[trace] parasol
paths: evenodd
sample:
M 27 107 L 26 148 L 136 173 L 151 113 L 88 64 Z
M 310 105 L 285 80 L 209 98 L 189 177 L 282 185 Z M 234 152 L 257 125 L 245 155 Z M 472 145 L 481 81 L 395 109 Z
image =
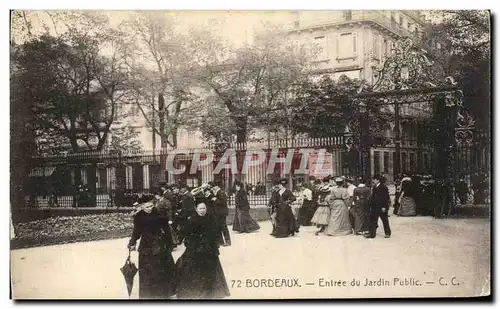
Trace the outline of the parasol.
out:
M 130 300 L 130 298 L 133 285 L 133 281 L 135 276 L 138 271 L 138 269 L 135 264 L 131 262 L 130 255 L 130 251 L 132 250 L 129 250 L 128 256 L 125 262 L 125 263 L 120 269 L 124 277 L 127 287 L 128 295 Z

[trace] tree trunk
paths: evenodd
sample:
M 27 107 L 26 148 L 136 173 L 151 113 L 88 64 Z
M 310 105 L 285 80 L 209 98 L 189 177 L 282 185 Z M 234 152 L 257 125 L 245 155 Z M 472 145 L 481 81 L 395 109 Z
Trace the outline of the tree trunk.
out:
M 161 137 L 161 147 L 164 148 L 167 146 L 166 136 L 164 136 L 165 130 L 164 116 L 165 112 L 165 102 L 163 93 L 158 94 L 158 107 L 159 113 L 158 111 L 159 117 L 159 130 L 161 134 L 160 139 Z
M 244 143 L 246 142 L 247 134 L 247 130 L 248 118 L 245 116 L 238 116 L 233 119 L 235 119 L 236 127 L 236 134 L 237 138 L 236 142 L 239 143 Z
M 178 143 L 178 139 L 177 132 L 178 132 L 177 128 L 173 130 L 172 135 L 172 146 L 175 150 L 177 147 Z

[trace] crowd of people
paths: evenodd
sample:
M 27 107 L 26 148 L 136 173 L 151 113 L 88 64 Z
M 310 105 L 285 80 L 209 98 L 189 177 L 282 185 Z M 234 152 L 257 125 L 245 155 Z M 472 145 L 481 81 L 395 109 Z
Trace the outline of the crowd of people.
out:
M 178 185 L 161 184 L 160 189 L 150 194 L 136 195 L 134 204 L 138 208 L 133 212 L 134 230 L 128 246 L 129 250 L 134 250 L 139 239 L 139 298 L 167 298 L 172 297 L 192 299 L 199 298 L 220 298 L 229 296 L 229 291 L 219 257 L 219 247 L 231 245 L 231 236 L 227 225 L 228 207 L 228 196 L 221 183 L 211 182 L 194 188 Z M 268 204 L 268 214 L 273 226 L 271 235 L 277 238 L 293 237 L 300 232 L 301 226 L 316 226 L 315 235 L 342 236 L 351 234 L 362 235 L 367 238 L 375 238 L 380 217 L 386 239 L 392 234 L 389 222 L 389 208 L 393 203 L 395 215 L 402 216 L 428 215 L 441 216 L 444 210 L 439 207 L 439 187 L 429 175 L 421 177 L 404 174 L 396 182 L 396 192 L 394 202 L 390 200 L 389 190 L 384 175 L 376 175 L 370 180 L 328 176 L 320 180 L 312 177 L 306 182 L 299 184 L 299 191 L 296 195 L 289 189 L 287 179 L 276 180 L 273 184 Z M 240 233 L 251 233 L 259 230 L 260 226 L 251 216 L 247 190 L 244 183 L 236 181 L 233 188 L 235 209 L 232 231 Z M 171 253 L 181 242 L 186 246 L 182 256 L 175 262 Z M 297 202 L 301 205 L 296 213 L 292 205 Z
M 219 260 L 219 247 L 224 246 L 231 246 L 231 236 L 227 225 L 228 207 L 228 196 L 219 183 L 211 182 L 193 189 L 180 185 L 161 184 L 160 190 L 154 191 L 152 195 L 138 195 L 134 203 L 137 207 L 132 214 L 134 218 L 134 230 L 128 245 L 129 250 L 135 250 L 139 238 L 139 298 L 144 299 L 162 299 L 176 297 L 181 299 L 218 298 L 229 296 L 229 291 L 223 270 Z M 250 233 L 260 229 L 259 224 L 251 218 L 247 194 L 242 183 L 236 182 L 234 187 L 236 208 L 233 224 L 233 231 L 241 233 Z M 185 250 L 180 258 L 174 263 L 172 252 L 180 243 L 184 243 Z
M 356 183 L 352 178 L 327 176 L 320 180 L 313 177 L 310 181 L 299 185 L 300 189 L 298 196 L 301 205 L 295 218 L 291 205 L 297 198 L 286 188 L 287 180 L 283 179 L 275 183 L 269 204 L 269 210 L 273 224 L 273 230 L 272 235 L 278 238 L 293 236 L 300 232 L 300 226 L 309 226 L 313 225 L 317 227 L 316 235 L 324 234 L 331 236 L 341 236 L 350 234 L 363 235 L 368 238 L 375 238 L 378 225 L 378 219 L 381 218 L 386 238 L 391 237 L 391 231 L 388 219 L 388 213 L 390 202 L 389 191 L 382 176 L 376 174 L 373 178 L 373 188 L 360 178 Z

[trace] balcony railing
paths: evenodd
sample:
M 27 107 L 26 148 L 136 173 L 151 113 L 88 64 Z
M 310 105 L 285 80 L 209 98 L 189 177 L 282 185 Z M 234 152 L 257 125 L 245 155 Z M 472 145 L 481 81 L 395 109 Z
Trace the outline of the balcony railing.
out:
M 330 17 L 318 19 L 300 20 L 298 23 L 294 22 L 286 25 L 284 31 L 305 30 L 330 26 L 341 25 L 347 23 L 370 21 L 375 23 L 400 36 L 413 36 L 414 34 L 400 25 L 396 21 L 392 20 L 381 11 L 352 11 L 351 19 L 346 19 L 343 14 L 334 14 L 337 13 L 333 11 Z

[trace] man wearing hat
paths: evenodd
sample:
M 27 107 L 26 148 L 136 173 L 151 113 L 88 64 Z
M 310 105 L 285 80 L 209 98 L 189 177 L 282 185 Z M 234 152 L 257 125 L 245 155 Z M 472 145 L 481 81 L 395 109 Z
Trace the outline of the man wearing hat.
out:
M 433 211 L 435 200 L 435 184 L 431 176 L 432 175 L 424 175 L 421 184 L 421 202 L 417 206 L 416 211 L 418 215 L 429 216 L 433 215 Z
M 191 190 L 191 193 L 194 197 L 197 205 L 198 204 L 202 203 L 206 205 L 207 209 L 207 213 L 211 215 L 214 215 L 214 204 L 212 200 L 214 196 L 212 190 L 213 181 L 208 183 L 204 183 L 200 186 Z
M 161 190 L 162 196 L 159 197 L 157 201 L 157 206 L 160 211 L 168 216 L 169 224 L 171 231 L 172 239 L 175 247 L 179 244 L 177 236 L 172 225 L 174 220 L 175 206 L 174 196 L 171 189 L 170 185 L 163 183 L 159 186 L 161 186 Z
M 223 246 L 231 246 L 231 241 L 229 231 L 227 225 L 228 208 L 227 201 L 228 198 L 226 193 L 221 189 L 221 184 L 218 182 L 212 182 L 208 184 L 212 187 L 212 194 L 211 200 L 213 203 L 213 207 L 215 216 L 221 229 L 221 233 L 218 233 L 219 243 Z
M 185 185 L 181 185 L 179 194 L 181 199 L 181 205 L 177 215 L 178 219 L 179 230 L 178 239 L 180 244 L 184 238 L 183 231 L 190 217 L 196 213 L 195 209 L 196 205 L 195 197 L 191 194 L 191 190 Z
M 384 183 L 384 178 L 380 175 L 373 175 L 373 185 L 372 194 L 370 200 L 370 229 L 369 233 L 364 237 L 369 238 L 375 238 L 378 222 L 379 216 L 382 221 L 385 234 L 385 237 L 388 238 L 391 236 L 391 231 L 388 218 L 389 204 L 390 199 L 389 195 L 389 191 L 387 187 Z
M 278 184 L 279 186 L 279 180 L 273 180 L 271 190 L 271 196 L 268 205 L 268 213 L 270 217 L 272 223 L 273 229 L 271 233 L 272 236 L 274 236 L 276 227 L 276 211 L 279 199 L 278 190 L 279 192 Z

